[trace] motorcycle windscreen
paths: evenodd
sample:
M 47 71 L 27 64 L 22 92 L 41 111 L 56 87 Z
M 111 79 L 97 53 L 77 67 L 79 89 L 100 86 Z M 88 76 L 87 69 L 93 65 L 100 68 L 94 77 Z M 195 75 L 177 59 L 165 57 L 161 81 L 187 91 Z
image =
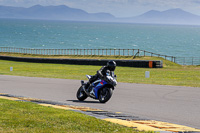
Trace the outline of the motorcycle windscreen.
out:
M 96 85 L 94 89 L 95 97 L 97 100 L 99 96 L 98 92 L 100 88 L 101 89 L 105 84 L 106 86 L 107 82 L 103 80 L 101 80 L 101 81 L 98 85 L 97 83 L 97 87 Z

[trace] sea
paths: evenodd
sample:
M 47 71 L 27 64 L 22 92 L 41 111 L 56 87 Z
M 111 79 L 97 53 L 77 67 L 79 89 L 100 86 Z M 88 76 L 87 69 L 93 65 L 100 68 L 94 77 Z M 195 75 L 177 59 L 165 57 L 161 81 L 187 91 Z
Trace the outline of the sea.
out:
M 9 19 L 0 19 L 0 47 L 32 48 L 47 49 L 78 49 L 82 48 L 87 49 L 139 49 L 147 51 L 170 56 L 181 57 L 200 57 L 200 26 L 188 25 L 168 25 L 142 24 L 120 23 L 87 22 L 60 21 L 46 20 L 31 20 Z

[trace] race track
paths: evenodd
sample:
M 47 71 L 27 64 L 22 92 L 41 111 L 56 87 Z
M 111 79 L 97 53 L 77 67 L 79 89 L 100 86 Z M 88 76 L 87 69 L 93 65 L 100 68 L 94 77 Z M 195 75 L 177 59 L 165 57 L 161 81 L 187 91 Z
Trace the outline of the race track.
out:
M 107 111 L 117 112 L 121 112 L 128 115 L 137 116 L 144 118 L 163 121 L 184 125 L 200 129 L 200 88 L 189 87 L 169 86 L 157 85 L 137 84 L 123 83 L 119 83 L 116 89 L 113 94 L 112 98 L 105 104 L 101 104 L 97 101 L 89 98 L 84 102 L 77 101 L 76 96 L 76 92 L 80 85 L 80 81 L 78 80 L 59 79 L 39 78 L 0 75 L 0 93 L 3 93 L 26 97 L 42 99 L 61 102 L 74 105 L 83 106 L 100 109 Z

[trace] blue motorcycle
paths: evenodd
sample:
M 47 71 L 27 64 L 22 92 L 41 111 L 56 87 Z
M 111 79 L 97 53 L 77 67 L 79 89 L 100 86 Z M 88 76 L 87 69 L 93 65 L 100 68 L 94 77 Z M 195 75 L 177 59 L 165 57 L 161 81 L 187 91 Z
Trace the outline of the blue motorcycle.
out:
M 84 101 L 87 97 L 90 97 L 94 99 L 99 100 L 100 103 L 105 103 L 111 98 L 113 91 L 114 90 L 116 85 L 117 85 L 116 76 L 117 75 L 113 76 L 110 76 L 108 73 L 105 79 L 100 79 L 100 78 L 95 81 L 87 88 L 83 87 L 84 86 L 87 84 L 83 82 L 85 81 L 81 81 L 81 86 L 78 90 L 76 95 L 78 100 L 80 101 Z M 86 75 L 86 76 L 89 80 L 91 77 L 90 75 Z

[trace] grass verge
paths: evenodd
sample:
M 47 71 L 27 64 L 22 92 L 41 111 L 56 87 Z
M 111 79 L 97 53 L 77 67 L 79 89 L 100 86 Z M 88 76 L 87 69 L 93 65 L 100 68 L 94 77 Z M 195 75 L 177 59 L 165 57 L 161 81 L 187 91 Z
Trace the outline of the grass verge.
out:
M 164 66 L 164 68 L 154 69 L 156 68 L 145 68 L 123 67 L 117 67 L 115 72 L 118 77 L 118 82 L 136 83 L 155 84 L 164 85 L 187 86 L 196 87 L 200 87 L 200 66 L 183 66 L 173 63 L 169 61 L 163 60 Z M 97 73 L 96 72 L 101 66 L 79 65 L 54 64 L 32 63 L 21 62 L 9 61 L 0 60 L 0 74 L 5 75 L 11 75 L 24 76 L 35 77 L 56 78 L 69 79 L 86 80 L 85 74 L 93 75 Z M 161 58 L 154 58 L 146 57 L 144 58 L 138 58 L 140 59 L 144 59 L 161 60 Z M 150 78 L 145 78 L 145 71 L 150 71 Z M 10 71 L 10 67 L 13 67 L 13 71 Z
M 126 133 L 133 132 L 133 133 L 138 132 L 130 128 L 125 127 L 98 119 L 96 118 L 79 113 L 76 112 L 59 109 L 48 107 L 41 106 L 34 103 L 27 102 L 13 101 L 8 100 L 0 99 L 0 132 L 5 132 L 3 133 L 10 132 L 14 133 L 37 132 L 44 132 L 48 133 L 53 132 L 57 132 L 80 133 L 84 133 L 105 132 L 109 133 L 110 132 L 119 132 L 123 133 L 128 132 Z M 144 132 L 140 132 L 138 133 L 142 133 Z

